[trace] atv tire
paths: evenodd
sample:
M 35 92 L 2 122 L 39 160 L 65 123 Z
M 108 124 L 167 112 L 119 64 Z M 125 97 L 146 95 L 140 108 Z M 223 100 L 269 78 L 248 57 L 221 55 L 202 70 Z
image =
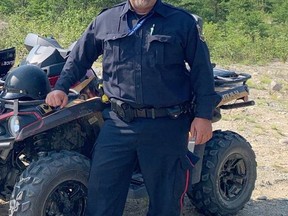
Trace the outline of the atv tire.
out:
M 22 174 L 21 173 L 20 179 L 15 186 L 11 197 L 9 213 L 10 216 L 44 216 L 48 215 L 77 216 L 83 216 L 85 210 L 87 199 L 87 184 L 90 166 L 90 162 L 88 158 L 75 152 L 63 151 L 59 152 L 51 152 L 46 155 L 39 158 L 39 160 L 32 162 Z
M 207 142 L 204 155 L 201 179 L 199 183 L 192 185 L 187 194 L 190 200 L 199 212 L 205 215 L 225 216 L 234 215 L 243 208 L 250 198 L 255 185 L 256 177 L 256 163 L 254 151 L 252 149 L 250 144 L 240 135 L 231 131 L 214 131 L 212 139 Z

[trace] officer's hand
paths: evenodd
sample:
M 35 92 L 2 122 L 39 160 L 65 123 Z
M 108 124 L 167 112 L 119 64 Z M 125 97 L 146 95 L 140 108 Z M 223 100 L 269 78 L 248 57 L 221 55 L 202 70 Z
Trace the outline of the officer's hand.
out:
M 64 91 L 58 90 L 54 90 L 50 92 L 46 97 L 46 98 L 45 102 L 49 105 L 53 107 L 61 106 L 59 107 L 62 108 L 67 105 L 68 101 L 68 97 L 66 93 Z
M 198 118 L 196 117 L 192 122 L 191 124 L 190 131 L 191 136 L 195 139 L 195 144 L 203 144 L 205 143 L 212 138 L 212 124 L 210 120 L 202 118 Z

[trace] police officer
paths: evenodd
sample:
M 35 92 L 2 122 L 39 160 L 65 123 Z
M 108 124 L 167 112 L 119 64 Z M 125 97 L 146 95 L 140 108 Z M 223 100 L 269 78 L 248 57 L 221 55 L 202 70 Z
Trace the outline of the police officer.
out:
M 203 144 L 211 138 L 212 134 L 211 117 L 217 99 L 217 95 L 214 90 L 214 83 L 208 48 L 199 32 L 197 24 L 193 16 L 183 10 L 164 3 L 160 0 L 129 0 L 106 10 L 102 11 L 88 27 L 72 51 L 67 61 L 54 90 L 47 96 L 46 101 L 49 105 L 64 107 L 67 103 L 67 94 L 70 86 L 83 77 L 86 71 L 99 56 L 103 54 L 103 83 L 105 94 L 110 98 L 111 106 L 103 111 L 103 117 L 105 121 L 95 145 L 88 187 L 88 205 L 86 211 L 86 216 L 113 216 L 122 215 L 132 173 L 136 162 L 139 163 L 149 196 L 148 216 L 175 216 L 180 214 L 184 196 L 188 186 L 188 181 L 192 165 L 187 155 L 187 144 L 189 131 L 195 139 L 197 144 Z M 191 106 L 192 99 L 195 105 L 193 109 L 193 122 L 191 116 Z M 185 63 L 189 64 L 191 70 L 186 70 Z

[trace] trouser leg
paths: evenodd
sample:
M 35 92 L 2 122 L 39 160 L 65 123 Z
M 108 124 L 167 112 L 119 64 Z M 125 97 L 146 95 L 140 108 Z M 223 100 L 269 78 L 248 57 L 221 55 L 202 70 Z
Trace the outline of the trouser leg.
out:
M 86 210 L 86 216 L 118 216 L 122 215 L 124 209 L 132 172 L 136 162 L 135 139 L 135 131 L 131 130 L 131 127 L 118 119 L 107 119 L 102 128 L 95 147 L 92 162 L 88 186 L 88 204 Z
M 187 150 L 188 133 L 190 126 L 190 118 L 187 116 L 182 116 L 174 120 L 167 118 L 161 118 L 150 121 L 146 120 L 142 129 L 140 140 L 137 153 L 140 166 L 149 196 L 149 210 L 147 215 L 152 216 L 180 216 L 181 207 L 188 181 L 190 172 L 191 164 L 186 156 Z

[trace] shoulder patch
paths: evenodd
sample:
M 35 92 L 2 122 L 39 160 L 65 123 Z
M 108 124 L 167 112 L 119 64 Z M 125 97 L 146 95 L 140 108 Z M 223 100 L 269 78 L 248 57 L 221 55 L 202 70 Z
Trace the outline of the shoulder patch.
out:
M 198 23 L 196 25 L 198 32 L 199 37 L 201 41 L 205 42 L 205 39 L 202 29 Z
M 203 32 L 203 19 L 199 16 L 194 14 L 190 14 L 194 19 L 196 23 L 196 25 L 198 32 L 199 37 L 201 41 L 205 42 L 205 40 Z

